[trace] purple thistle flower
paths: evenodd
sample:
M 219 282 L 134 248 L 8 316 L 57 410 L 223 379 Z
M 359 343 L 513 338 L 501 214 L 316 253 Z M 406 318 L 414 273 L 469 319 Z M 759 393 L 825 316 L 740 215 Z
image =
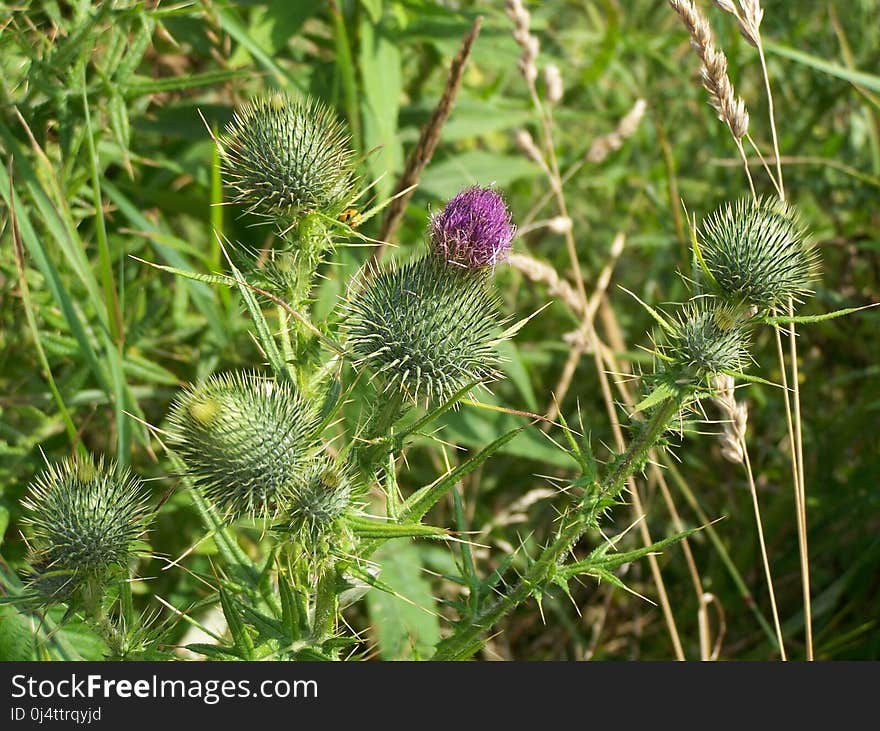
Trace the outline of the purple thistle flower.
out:
M 432 217 L 430 227 L 433 252 L 442 257 L 447 263 L 472 269 L 481 269 L 492 266 L 505 259 L 511 248 L 511 244 L 515 231 L 510 212 L 500 194 L 493 190 L 474 186 L 463 190 L 451 199 L 441 212 Z

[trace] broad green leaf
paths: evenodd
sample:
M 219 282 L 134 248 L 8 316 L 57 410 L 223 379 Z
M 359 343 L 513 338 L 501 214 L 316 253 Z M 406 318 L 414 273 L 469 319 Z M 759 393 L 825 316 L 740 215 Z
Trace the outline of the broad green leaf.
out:
M 372 627 L 375 632 L 381 658 L 388 660 L 423 659 L 430 656 L 434 646 L 440 639 L 439 623 L 436 614 L 436 604 L 423 570 L 421 557 L 415 545 L 404 543 L 382 550 L 373 557 L 380 565 L 383 582 L 400 597 L 375 589 L 367 594 L 366 602 Z
M 541 174 L 539 167 L 520 155 L 510 155 L 479 150 L 471 150 L 436 161 L 429 165 L 424 174 L 419 189 L 439 199 L 448 199 L 465 187 L 473 185 L 496 185 L 503 188 L 518 180 L 529 178 Z

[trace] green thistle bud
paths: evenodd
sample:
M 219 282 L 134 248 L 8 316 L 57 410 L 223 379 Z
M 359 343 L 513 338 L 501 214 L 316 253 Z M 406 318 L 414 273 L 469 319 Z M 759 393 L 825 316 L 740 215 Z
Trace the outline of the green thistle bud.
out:
M 30 560 L 35 572 L 30 588 L 48 604 L 69 600 L 86 581 L 105 577 L 112 570 L 126 565 L 133 554 L 136 542 L 143 537 L 153 513 L 149 505 L 149 494 L 141 482 L 128 471 L 87 458 L 67 460 L 49 467 L 35 479 L 23 504 L 28 513 L 24 522 L 31 527 Z
M 423 398 L 444 400 L 472 381 L 487 382 L 497 377 L 496 332 L 502 323 L 497 296 L 490 289 L 490 270 L 472 270 L 446 264 L 440 257 L 428 256 L 389 271 L 366 270 L 348 300 L 345 326 L 348 347 L 356 366 L 367 366 L 384 381 L 386 389 L 398 388 L 405 396 L 415 401 Z
M 335 216 L 347 202 L 354 184 L 355 153 L 351 147 L 349 135 L 332 110 L 316 100 L 296 98 L 277 93 L 250 102 L 237 112 L 218 142 L 227 182 L 235 192 L 234 201 L 248 205 L 250 211 L 273 216 L 285 214 L 297 219 L 307 212 L 316 211 Z
M 171 435 L 170 442 L 185 463 L 188 473 L 208 500 L 229 518 L 270 513 L 277 509 L 276 496 L 281 489 L 299 479 L 300 474 L 313 460 L 317 449 L 316 412 L 292 385 L 267 379 L 255 373 L 229 375 L 215 375 L 202 385 L 188 388 L 176 399 L 169 418 Z
M 327 538 L 343 530 L 338 520 L 351 509 L 356 498 L 361 492 L 356 486 L 350 470 L 343 464 L 338 464 L 326 459 L 320 459 L 309 465 L 295 482 L 289 482 L 277 499 L 283 510 L 275 526 L 276 530 L 292 539 L 311 555 L 318 555 L 326 549 Z
M 717 294 L 731 301 L 770 308 L 786 304 L 789 298 L 798 299 L 809 294 L 818 272 L 817 254 L 792 207 L 779 201 L 746 199 L 720 207 L 702 222 L 699 251 L 712 278 Z
M 742 323 L 742 317 L 737 309 L 726 306 L 720 306 L 710 300 L 695 300 L 684 305 L 676 318 L 672 319 L 670 331 L 664 333 L 664 338 L 658 350 L 666 364 L 665 373 L 669 375 L 679 384 L 702 384 L 715 374 L 727 372 L 740 372 L 748 365 L 750 358 L 747 348 L 748 338 Z

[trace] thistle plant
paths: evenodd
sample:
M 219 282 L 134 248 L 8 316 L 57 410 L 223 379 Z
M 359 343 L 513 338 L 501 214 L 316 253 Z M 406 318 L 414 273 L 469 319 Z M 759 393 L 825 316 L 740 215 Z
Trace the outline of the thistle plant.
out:
M 234 192 L 234 201 L 246 205 L 250 211 L 274 218 L 280 216 L 294 221 L 314 211 L 333 216 L 342 210 L 353 190 L 355 156 L 348 133 L 329 108 L 319 101 L 277 93 L 269 96 L 259 97 L 239 109 L 218 142 L 227 183 Z
M 470 188 L 455 196 L 431 222 L 431 251 L 420 259 L 386 271 L 366 268 L 346 302 L 345 328 L 347 345 L 356 367 L 366 367 L 381 381 L 383 390 L 411 401 L 444 401 L 470 383 L 486 383 L 497 378 L 498 355 L 495 349 L 503 320 L 500 314 L 499 301 L 491 286 L 492 267 L 507 255 L 514 232 L 509 211 L 500 196 L 490 189 Z
M 212 377 L 204 383 L 187 389 L 177 397 L 170 414 L 170 444 L 184 461 L 187 473 L 204 496 L 228 519 L 274 515 L 279 509 L 279 493 L 295 493 L 313 466 L 318 448 L 316 433 L 317 413 L 293 385 L 246 372 Z
M 466 189 L 454 196 L 440 212 L 432 217 L 430 225 L 431 248 L 433 253 L 448 264 L 474 270 L 478 270 L 494 266 L 507 258 L 516 229 L 512 222 L 511 214 L 500 194 L 494 190 L 475 186 Z
M 818 270 L 817 255 L 793 207 L 774 199 L 756 199 L 748 198 L 720 207 L 704 220 L 697 235 L 699 243 L 695 250 L 705 270 L 710 287 L 720 296 L 731 302 L 757 306 L 761 311 L 786 306 L 790 299 L 797 301 L 811 293 L 811 284 L 815 281 Z
M 152 515 L 147 492 L 140 481 L 129 472 L 90 458 L 76 458 L 49 466 L 35 479 L 23 504 L 29 515 L 24 522 L 31 528 L 31 562 L 37 569 L 35 588 L 40 591 L 52 588 L 47 600 L 57 595 L 75 592 L 87 584 L 102 581 L 117 569 L 126 567 L 128 562 L 135 554 L 137 544 L 145 534 Z M 46 574 L 51 574 L 59 580 L 46 580 Z
M 352 539 L 344 518 L 359 512 L 363 492 L 352 469 L 346 463 L 323 457 L 314 461 L 303 470 L 296 480 L 288 481 L 278 498 L 282 510 L 273 526 L 281 541 L 290 541 L 315 564 L 335 553 L 339 554 L 346 548 L 351 548 Z
M 96 462 L 90 457 L 79 457 L 48 466 L 32 483 L 22 505 L 28 513 L 22 523 L 30 529 L 29 556 L 32 572 L 25 600 L 46 607 L 66 602 L 71 610 L 82 609 L 116 655 L 124 654 L 125 636 L 108 617 L 104 600 L 109 582 L 121 579 L 126 592 L 130 562 L 144 550 L 143 539 L 154 513 L 147 490 L 137 477 L 112 463 Z
M 663 364 L 660 372 L 678 385 L 706 386 L 715 375 L 743 371 L 749 362 L 748 345 L 748 336 L 736 310 L 717 302 L 702 298 L 685 304 L 662 332 L 657 352 Z

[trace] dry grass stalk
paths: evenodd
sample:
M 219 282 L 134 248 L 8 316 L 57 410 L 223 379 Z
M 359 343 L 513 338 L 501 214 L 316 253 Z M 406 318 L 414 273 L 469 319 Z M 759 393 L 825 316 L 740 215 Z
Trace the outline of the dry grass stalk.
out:
M 635 133 L 643 117 L 647 107 L 645 100 L 638 99 L 628 113 L 622 118 L 613 132 L 598 138 L 594 141 L 586 155 L 585 160 L 592 163 L 599 163 L 605 160 L 610 153 L 621 148 L 626 140 Z
M 380 241 L 387 242 L 392 238 L 400 224 L 405 210 L 412 195 L 413 188 L 418 182 L 422 172 L 432 158 L 440 139 L 442 129 L 450 113 L 461 85 L 463 72 L 482 25 L 482 16 L 478 16 L 474 21 L 470 29 L 463 39 L 458 52 L 452 62 L 444 91 L 430 119 L 423 128 L 418 142 L 408 158 L 405 169 L 394 192 L 396 196 L 390 204 L 382 225 L 379 237 Z M 374 249 L 373 256 L 376 260 L 380 259 L 388 245 L 384 243 Z
M 804 607 L 806 656 L 809 661 L 814 659 L 812 630 L 808 543 L 803 462 L 803 448 L 795 324 L 791 323 L 788 329 L 792 375 L 792 393 L 790 398 L 787 384 L 786 365 L 778 327 L 775 331 L 777 350 L 785 393 L 785 403 L 791 451 L 792 475 L 794 487 Z M 758 52 L 767 99 L 768 111 L 776 170 L 775 178 L 754 142 L 749 137 L 782 201 L 786 200 L 773 97 L 760 30 L 764 12 L 759 0 L 738 0 L 738 8 L 732 0 L 716 0 L 716 5 L 736 18 L 742 35 Z M 740 153 L 747 168 L 741 145 L 738 140 Z M 793 307 L 789 301 L 789 312 Z
M 709 95 L 710 103 L 716 111 L 720 119 L 726 123 L 737 140 L 741 140 L 748 131 L 749 118 L 743 100 L 736 96 L 727 73 L 727 60 L 725 54 L 715 46 L 711 28 L 707 20 L 691 0 L 669 0 L 669 4 L 680 16 L 691 37 L 691 44 L 701 61 L 701 79 Z
M 648 108 L 644 99 L 638 99 L 612 132 L 597 139 L 583 157 L 572 164 L 560 178 L 560 182 L 563 186 L 588 163 L 600 163 L 612 152 L 620 148 L 626 140 L 635 134 Z M 546 164 L 528 132 L 520 130 L 516 137 L 517 147 L 528 157 L 546 169 Z M 542 196 L 525 218 L 519 232 L 527 228 L 537 215 L 555 195 L 555 190 L 551 189 Z M 532 157 L 537 151 L 538 159 Z
M 737 402 L 735 398 L 735 381 L 730 375 L 719 375 L 714 380 L 713 387 L 716 393 L 713 399 L 726 418 L 722 426 L 723 430 L 719 436 L 722 447 L 722 454 L 728 461 L 738 464 L 742 464 L 744 460 L 742 445 L 744 443 L 748 417 L 748 410 L 745 402 Z
M 522 0 L 507 0 L 505 9 L 508 16 L 514 23 L 513 37 L 522 50 L 522 54 L 518 62 L 518 67 L 529 85 L 533 87 L 538 75 L 536 61 L 540 48 L 540 43 L 538 38 L 530 33 L 530 14 L 523 5 Z
M 584 304 L 578 294 L 568 281 L 560 277 L 552 266 L 526 255 L 511 253 L 507 260 L 510 265 L 525 275 L 529 280 L 546 285 L 550 295 L 564 302 L 572 312 L 581 317 L 584 313 Z
M 590 331 L 594 331 L 594 319 L 600 303 L 605 296 L 615 266 L 623 250 L 625 243 L 624 233 L 618 233 L 612 244 L 606 264 L 598 278 L 593 292 L 582 315 L 582 323 L 578 330 L 563 337 L 572 347 L 554 392 L 554 401 L 547 409 L 546 418 L 551 422 L 557 418 L 561 404 L 564 400 L 571 385 L 575 371 L 582 355 L 588 352 L 598 338 L 590 337 Z
M 537 77 L 536 60 L 539 48 L 538 39 L 529 33 L 530 17 L 520 0 L 507 0 L 507 14 L 514 21 L 514 38 L 523 50 L 519 65 L 534 105 L 540 116 L 545 152 L 541 157 L 546 162 L 544 167 L 560 217 L 571 220 L 563 190 L 563 181 L 555 151 L 552 120 L 537 91 L 535 81 Z M 615 430 L 619 449 L 624 443 L 611 392 L 608 376 L 602 366 L 602 346 L 592 322 L 588 298 L 578 256 L 573 230 L 569 228 L 563 232 L 578 296 L 583 304 L 584 323 L 589 323 L 585 329 L 588 340 L 587 347 L 592 350 L 609 417 Z M 677 627 L 656 556 L 649 554 L 648 559 L 657 593 L 676 659 L 681 660 L 685 658 Z M 634 515 L 644 545 L 650 545 L 651 540 L 638 492 L 634 491 L 633 501 Z M 630 478 L 630 488 L 635 490 L 635 482 Z M 597 301 L 605 300 L 604 296 Z

